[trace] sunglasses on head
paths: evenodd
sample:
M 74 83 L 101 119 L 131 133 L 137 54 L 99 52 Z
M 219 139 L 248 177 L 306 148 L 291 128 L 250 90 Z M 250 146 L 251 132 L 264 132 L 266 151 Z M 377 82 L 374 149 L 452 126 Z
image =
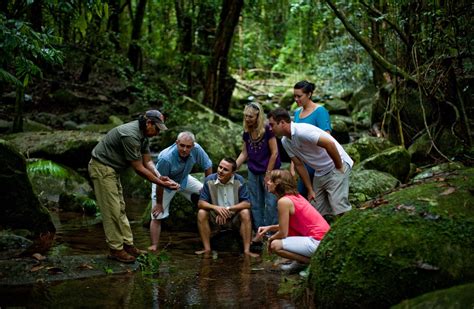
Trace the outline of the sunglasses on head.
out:
M 259 112 L 260 111 L 259 107 L 256 103 L 252 102 L 249 103 L 245 106 L 248 106 Z

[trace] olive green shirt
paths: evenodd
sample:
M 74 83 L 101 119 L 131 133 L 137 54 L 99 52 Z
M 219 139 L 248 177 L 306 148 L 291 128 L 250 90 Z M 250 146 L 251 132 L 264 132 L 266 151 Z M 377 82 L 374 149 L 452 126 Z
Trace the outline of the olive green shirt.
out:
M 143 155 L 150 153 L 149 145 L 149 141 L 140 129 L 138 120 L 136 120 L 116 127 L 109 131 L 106 135 L 95 147 L 92 151 L 92 157 L 96 160 L 117 170 L 125 169 L 130 166 L 130 161 L 141 160 Z

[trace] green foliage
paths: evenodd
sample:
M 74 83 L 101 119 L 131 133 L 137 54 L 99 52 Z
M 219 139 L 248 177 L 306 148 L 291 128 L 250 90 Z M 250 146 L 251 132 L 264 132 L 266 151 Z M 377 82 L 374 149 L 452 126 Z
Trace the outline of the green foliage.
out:
M 51 175 L 58 178 L 63 179 L 67 179 L 70 175 L 68 171 L 60 165 L 48 160 L 36 160 L 38 161 L 29 162 L 27 166 L 27 171 L 31 178 L 35 175 Z
M 163 250 L 156 254 L 145 254 L 141 255 L 136 259 L 139 264 L 140 269 L 144 275 L 155 275 L 159 273 L 159 269 L 162 262 L 169 261 L 170 257 L 168 253 L 164 250 Z
M 52 35 L 51 31 L 45 31 L 41 33 L 34 31 L 28 23 L 20 20 L 7 19 L 3 13 L 0 13 L 0 54 L 2 54 L 2 63 L 7 69 L 0 70 L 0 79 L 18 87 L 26 87 L 32 76 L 42 76 L 41 70 L 37 65 L 39 61 L 44 61 L 51 64 L 57 64 L 62 62 L 62 53 L 52 45 L 58 43 L 60 39 Z

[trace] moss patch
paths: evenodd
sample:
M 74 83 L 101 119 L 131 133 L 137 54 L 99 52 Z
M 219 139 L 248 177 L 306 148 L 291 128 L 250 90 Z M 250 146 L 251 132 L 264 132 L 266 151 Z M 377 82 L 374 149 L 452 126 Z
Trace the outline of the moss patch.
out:
M 474 168 L 457 171 L 442 180 L 421 183 L 387 195 L 381 206 L 371 209 L 352 211 L 340 219 L 326 236 L 312 260 L 311 273 L 309 282 L 315 293 L 316 307 L 386 307 L 427 292 L 474 280 L 474 266 L 471 261 L 474 254 L 474 220 L 473 212 L 474 198 L 471 192 L 474 187 Z

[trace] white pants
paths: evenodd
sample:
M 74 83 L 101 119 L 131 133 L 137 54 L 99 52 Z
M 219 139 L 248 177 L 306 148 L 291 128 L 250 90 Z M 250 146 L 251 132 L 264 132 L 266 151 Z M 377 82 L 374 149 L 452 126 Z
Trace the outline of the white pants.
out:
M 303 236 L 290 236 L 282 239 L 282 244 L 283 250 L 291 252 L 308 257 L 311 257 L 314 252 L 315 252 L 319 245 L 320 241 L 317 240 L 311 237 Z
M 194 177 L 190 175 L 188 175 L 187 183 L 186 187 L 182 187 L 178 190 L 171 190 L 163 189 L 163 199 L 162 203 L 163 207 L 163 212 L 156 216 L 151 213 L 151 219 L 163 219 L 169 216 L 169 209 L 171 201 L 175 194 L 179 193 L 184 196 L 187 200 L 191 201 L 191 194 L 200 194 L 200 190 L 202 189 L 203 185 L 201 182 Z M 152 198 L 152 209 L 156 206 L 156 184 L 153 184 L 152 187 L 151 200 Z

